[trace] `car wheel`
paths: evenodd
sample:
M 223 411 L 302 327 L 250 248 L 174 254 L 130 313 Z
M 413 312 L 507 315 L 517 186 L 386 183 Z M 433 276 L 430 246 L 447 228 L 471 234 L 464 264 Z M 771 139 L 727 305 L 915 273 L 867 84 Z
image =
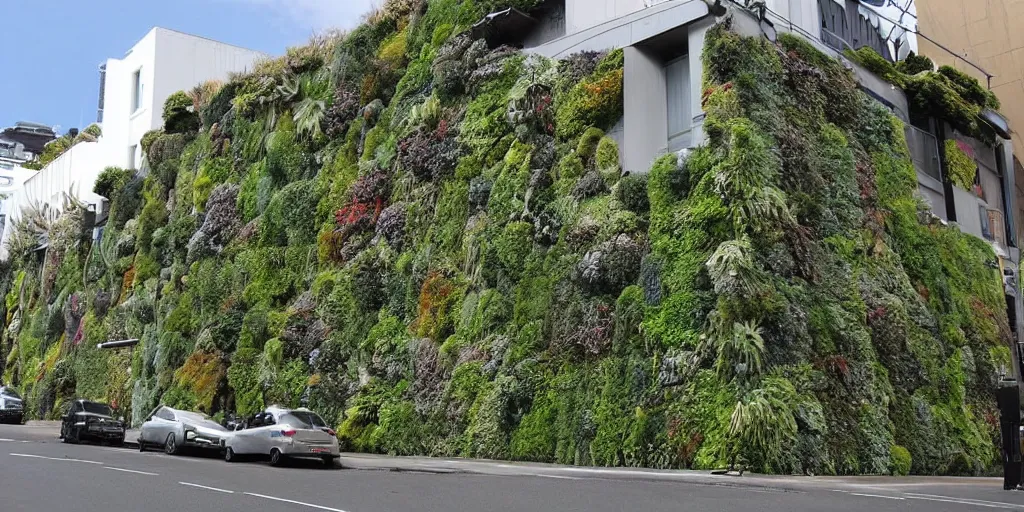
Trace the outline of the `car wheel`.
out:
M 81 434 L 78 428 L 72 428 L 70 432 L 71 444 L 81 444 Z
M 284 461 L 284 456 L 278 448 L 272 448 L 270 455 L 270 465 L 273 466 L 278 467 L 282 465 Z
M 138 447 L 140 452 L 145 452 L 146 450 L 146 444 L 141 438 L 139 439 L 138 440 Z
M 65 424 L 62 423 L 61 426 L 59 439 L 61 439 L 64 443 L 68 443 L 67 429 Z
M 171 455 L 175 455 L 179 453 L 179 449 L 176 443 L 176 439 L 174 433 L 169 433 L 164 446 L 166 454 Z
M 237 462 L 237 458 L 232 448 L 230 447 L 226 447 L 224 458 L 226 462 L 230 463 Z

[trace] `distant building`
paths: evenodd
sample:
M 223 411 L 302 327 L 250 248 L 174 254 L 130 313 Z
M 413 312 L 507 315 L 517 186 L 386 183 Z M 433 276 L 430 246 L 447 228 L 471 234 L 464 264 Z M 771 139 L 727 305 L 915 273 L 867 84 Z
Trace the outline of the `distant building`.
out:
M 207 80 L 226 80 L 231 73 L 249 71 L 257 61 L 268 56 L 262 53 L 200 37 L 158 27 L 148 33 L 120 59 L 109 59 L 100 66 L 100 87 L 98 115 L 103 134 L 98 141 L 78 143 L 14 189 L 9 198 L 0 204 L 0 213 L 7 221 L 0 239 L 0 259 L 8 258 L 6 243 L 10 235 L 10 227 L 25 208 L 35 203 L 45 203 L 57 211 L 62 207 L 64 194 L 71 193 L 102 218 L 107 204 L 107 200 L 91 192 L 95 181 L 104 169 L 111 166 L 138 169 L 142 161 L 141 139 L 146 132 L 162 127 L 163 104 L 170 95 L 181 90 L 188 90 Z
M 0 160 L 17 161 L 21 162 L 32 161 L 42 153 L 46 144 L 57 138 L 54 130 L 48 126 L 34 123 L 18 122 L 14 126 L 0 131 Z

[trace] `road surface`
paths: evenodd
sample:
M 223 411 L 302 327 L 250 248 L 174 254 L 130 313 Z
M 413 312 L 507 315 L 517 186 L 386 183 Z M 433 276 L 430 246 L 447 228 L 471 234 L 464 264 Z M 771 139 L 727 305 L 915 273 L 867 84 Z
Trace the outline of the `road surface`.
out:
M 651 472 L 451 460 L 347 456 L 342 461 L 346 469 L 322 469 L 317 462 L 276 469 L 262 462 L 229 464 L 216 457 L 168 456 L 162 453 L 89 445 L 65 445 L 56 439 L 52 429 L 27 426 L 0 426 L 0 509 L 6 512 L 74 510 L 82 512 L 108 512 L 115 510 L 155 512 L 224 511 L 341 511 L 345 512 L 462 511 L 510 512 L 529 511 L 647 511 L 696 512 L 739 511 L 780 512 L 800 511 L 843 512 L 960 512 L 990 510 L 1024 510 L 1024 493 L 1002 491 L 999 479 L 720 477 L 694 472 Z

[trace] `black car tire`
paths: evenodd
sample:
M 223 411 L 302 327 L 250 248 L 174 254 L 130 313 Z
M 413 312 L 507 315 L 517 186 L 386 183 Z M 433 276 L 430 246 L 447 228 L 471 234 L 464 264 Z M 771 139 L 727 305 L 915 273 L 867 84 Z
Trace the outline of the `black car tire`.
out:
M 230 463 L 237 462 L 237 457 L 231 447 L 227 447 L 224 454 L 224 458 L 226 462 Z
M 71 437 L 70 444 L 81 444 L 81 434 L 78 428 L 71 427 L 70 436 Z
M 166 454 L 171 455 L 177 455 L 180 451 L 176 441 L 174 433 L 169 433 L 164 446 Z
M 278 448 L 272 448 L 270 455 L 270 465 L 276 467 L 280 467 L 284 462 L 284 456 Z
M 141 438 L 139 439 L 138 440 L 138 447 L 140 452 L 145 452 L 147 448 L 145 441 L 144 442 Z

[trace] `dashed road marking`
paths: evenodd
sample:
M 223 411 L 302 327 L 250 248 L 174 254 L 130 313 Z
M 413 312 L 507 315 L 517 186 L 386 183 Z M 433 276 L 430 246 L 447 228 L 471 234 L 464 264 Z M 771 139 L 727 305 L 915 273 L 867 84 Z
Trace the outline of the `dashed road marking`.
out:
M 270 496 L 247 492 L 243 494 L 275 501 L 300 505 L 312 508 L 334 512 L 346 512 L 346 511 L 339 509 L 328 507 L 292 500 Z
M 192 487 L 218 492 L 230 494 L 234 494 L 234 491 L 212 487 L 181 481 L 179 484 Z
M 847 494 L 854 496 L 866 497 L 875 498 L 879 498 L 897 500 L 902 500 L 906 499 L 902 497 L 882 495 L 859 493 L 851 492 Z
M 8 454 L 15 457 L 32 458 L 49 460 L 67 462 L 77 462 L 101 465 L 105 464 L 101 462 L 69 458 L 60 458 L 48 457 L 37 455 L 27 454 L 13 453 Z
M 145 475 L 150 476 L 160 476 L 156 473 L 154 473 L 127 469 L 108 466 L 103 466 L 107 469 L 123 472 L 130 473 Z

